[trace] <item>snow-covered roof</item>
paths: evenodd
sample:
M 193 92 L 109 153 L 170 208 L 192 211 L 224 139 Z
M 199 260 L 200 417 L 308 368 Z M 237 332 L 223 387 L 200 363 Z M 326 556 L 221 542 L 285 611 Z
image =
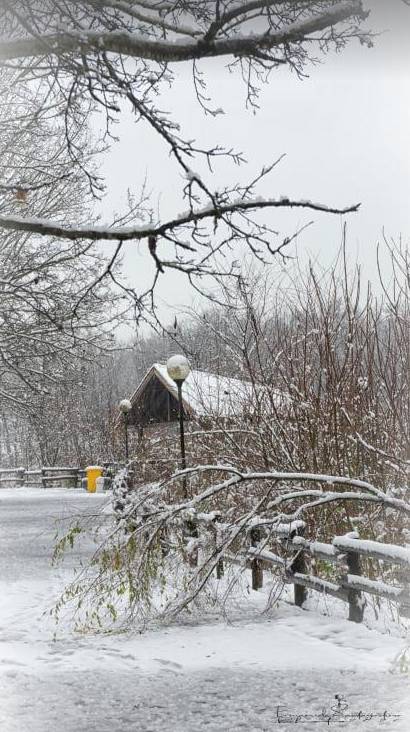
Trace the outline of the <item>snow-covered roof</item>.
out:
M 238 415 L 250 409 L 255 393 L 255 387 L 252 382 L 228 377 L 193 369 L 183 383 L 182 392 L 184 407 L 192 416 L 221 416 L 226 417 Z M 156 376 L 174 397 L 178 397 L 177 384 L 169 377 L 166 365 L 159 363 L 154 363 L 144 377 L 131 398 L 132 405 L 136 403 L 153 376 Z
M 252 383 L 197 370 L 191 370 L 183 385 L 182 395 L 184 401 L 191 412 L 199 416 L 211 415 L 216 416 L 232 416 L 241 412 L 246 404 L 250 404 L 252 396 Z M 162 381 L 173 394 L 177 397 L 177 388 L 175 383 L 168 375 L 166 366 L 158 363 L 153 365 L 160 375 Z

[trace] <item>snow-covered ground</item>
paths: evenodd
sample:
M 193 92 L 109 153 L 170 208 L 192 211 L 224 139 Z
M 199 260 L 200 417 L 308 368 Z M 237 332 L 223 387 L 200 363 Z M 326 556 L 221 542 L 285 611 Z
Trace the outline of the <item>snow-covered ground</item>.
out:
M 285 603 L 263 615 L 260 593 L 251 593 L 246 607 L 226 621 L 180 623 L 135 634 L 79 636 L 64 626 L 53 641 L 54 623 L 45 613 L 69 577 L 73 567 L 90 547 L 74 551 L 69 563 L 56 569 L 49 567 L 57 519 L 93 509 L 106 500 L 106 496 L 77 491 L 13 489 L 0 491 L 0 732 L 82 732 L 94 730 L 101 732 L 175 730 L 179 732 L 230 730 L 314 730 L 338 728 L 353 730 L 396 730 L 402 732 L 410 730 L 410 678 L 391 671 L 391 662 L 403 646 L 403 637 L 378 632 L 311 609 L 305 612 Z

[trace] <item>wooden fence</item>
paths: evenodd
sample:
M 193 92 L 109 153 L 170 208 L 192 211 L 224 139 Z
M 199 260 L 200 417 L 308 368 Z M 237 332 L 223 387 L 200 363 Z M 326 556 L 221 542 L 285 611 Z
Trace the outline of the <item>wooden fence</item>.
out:
M 294 603 L 298 606 L 302 606 L 307 596 L 308 589 L 332 596 L 347 603 L 349 608 L 349 620 L 360 623 L 363 619 L 365 603 L 363 592 L 398 603 L 401 616 L 410 617 L 410 549 L 401 546 L 368 540 L 361 540 L 356 532 L 334 538 L 331 544 L 308 540 L 304 535 L 306 527 L 304 521 L 297 521 L 292 524 L 281 524 L 275 526 L 274 521 L 263 521 L 262 524 L 269 524 L 269 542 L 275 542 L 280 548 L 281 556 L 267 547 L 261 524 L 257 524 L 249 530 L 249 547 L 246 551 L 237 554 L 223 552 L 216 569 L 219 579 L 223 574 L 223 566 L 224 562 L 248 566 L 251 570 L 252 578 L 252 589 L 257 590 L 263 586 L 264 571 L 272 571 L 273 567 L 279 568 L 284 581 L 294 585 Z M 362 557 L 402 567 L 400 585 L 386 583 L 380 580 L 370 579 L 362 574 Z M 339 573 L 338 579 L 335 583 L 308 573 L 308 557 L 322 560 L 337 566 Z M 198 529 L 203 521 L 198 517 L 192 521 L 197 524 Z M 218 518 L 214 523 L 216 529 Z M 205 520 L 209 527 L 209 519 Z
M 410 617 L 410 548 L 368 540 L 361 540 L 355 532 L 334 538 L 331 544 L 305 539 L 306 524 L 302 521 L 295 521 L 290 524 L 275 524 L 275 520 L 263 520 L 254 524 L 249 531 L 249 548 L 244 552 L 236 553 L 222 552 L 216 568 L 218 578 L 222 578 L 225 562 L 248 566 L 251 570 L 253 590 L 259 590 L 263 585 L 264 572 L 279 568 L 284 581 L 294 585 L 294 601 L 297 606 L 302 606 L 306 598 L 308 589 L 332 596 L 348 604 L 350 621 L 362 623 L 365 604 L 363 592 L 398 603 L 401 615 Z M 26 470 L 22 468 L 0 469 L 0 487 L 21 487 L 25 486 L 47 488 L 54 485 L 75 488 L 82 486 L 85 470 L 71 467 L 44 467 L 36 470 Z M 390 584 L 364 576 L 362 572 L 362 557 L 402 567 L 401 584 Z M 336 565 L 339 572 L 337 581 L 333 582 L 308 573 L 308 557 Z M 189 520 L 191 536 L 197 536 L 202 524 L 210 527 L 209 517 L 199 514 Z M 218 532 L 224 529 L 221 517 L 215 514 L 213 525 L 216 543 Z M 274 542 L 280 549 L 280 555 L 267 546 L 266 531 L 267 526 L 269 530 L 269 542 Z
M 36 487 L 47 488 L 56 485 L 64 487 L 76 488 L 82 486 L 82 480 L 85 476 L 85 471 L 79 468 L 65 467 L 44 467 L 38 469 L 28 470 L 21 468 L 0 469 L 0 488 L 11 487 Z

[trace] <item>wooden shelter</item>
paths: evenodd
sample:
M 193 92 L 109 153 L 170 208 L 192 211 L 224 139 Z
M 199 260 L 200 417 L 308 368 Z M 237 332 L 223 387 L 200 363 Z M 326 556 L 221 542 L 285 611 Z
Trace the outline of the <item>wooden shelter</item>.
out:
M 243 412 L 252 399 L 252 386 L 251 382 L 221 376 L 202 371 L 192 370 L 183 384 L 182 392 L 184 413 L 185 419 L 189 420 L 235 416 Z M 130 399 L 132 407 L 129 417 L 129 424 L 140 429 L 150 425 L 177 421 L 179 409 L 177 387 L 175 383 L 169 376 L 165 365 L 158 363 L 154 363 L 142 380 Z

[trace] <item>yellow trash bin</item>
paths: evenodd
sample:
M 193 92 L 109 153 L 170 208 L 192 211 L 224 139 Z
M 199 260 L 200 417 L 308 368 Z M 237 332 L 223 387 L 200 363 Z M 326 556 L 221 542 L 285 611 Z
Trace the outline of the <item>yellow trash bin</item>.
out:
M 103 468 L 96 466 L 90 466 L 86 468 L 87 484 L 87 491 L 92 493 L 96 492 L 96 484 L 97 478 L 101 477 L 103 472 Z

